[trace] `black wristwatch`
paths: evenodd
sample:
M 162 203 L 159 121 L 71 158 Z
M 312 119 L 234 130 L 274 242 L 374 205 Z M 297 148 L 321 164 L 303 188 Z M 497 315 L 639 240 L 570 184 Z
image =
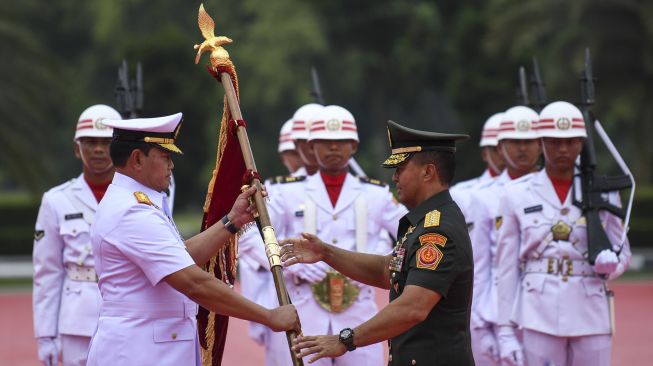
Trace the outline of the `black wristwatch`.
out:
M 225 215 L 221 220 L 227 230 L 232 234 L 236 234 L 240 229 L 238 228 L 229 220 L 228 215 Z
M 352 351 L 356 349 L 356 347 L 354 344 L 354 331 L 350 328 L 346 328 L 342 330 L 341 330 L 339 334 L 339 341 L 345 345 L 347 349 L 347 351 Z

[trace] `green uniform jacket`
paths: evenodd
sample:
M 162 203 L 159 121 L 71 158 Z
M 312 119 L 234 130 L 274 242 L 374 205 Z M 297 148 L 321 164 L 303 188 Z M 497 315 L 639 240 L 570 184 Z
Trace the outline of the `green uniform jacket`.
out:
M 424 321 L 390 341 L 390 366 L 424 365 L 434 366 L 441 365 L 466 366 L 474 364 L 471 348 L 470 331 L 470 318 L 473 282 L 473 258 L 471 245 L 464 217 L 456 203 L 451 199 L 448 189 L 431 197 L 417 206 L 401 219 L 398 230 L 398 242 L 393 253 L 391 264 L 391 277 L 390 302 L 399 297 L 407 285 L 414 285 L 438 292 L 442 298 Z

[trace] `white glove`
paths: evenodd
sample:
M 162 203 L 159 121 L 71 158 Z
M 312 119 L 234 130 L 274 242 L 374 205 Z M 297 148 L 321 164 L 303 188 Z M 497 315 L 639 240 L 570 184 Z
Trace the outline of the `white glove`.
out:
M 608 275 L 612 273 L 618 268 L 619 260 L 615 252 L 609 249 L 605 249 L 599 253 L 595 261 L 594 268 L 595 272 L 599 274 Z
M 46 366 L 53 366 L 58 364 L 58 350 L 55 337 L 39 337 L 37 340 L 38 360 Z
M 330 267 L 326 263 L 322 262 L 318 262 L 310 264 L 300 263 L 284 268 L 284 270 L 298 278 L 312 283 L 322 281 L 326 276 L 326 272 Z
M 499 364 L 500 357 L 499 356 L 499 346 L 496 338 L 493 331 L 491 327 L 486 327 L 475 330 L 480 333 L 479 341 L 480 345 L 479 346 L 481 353 L 489 357 L 494 363 Z
M 522 347 L 516 337 L 513 327 L 507 326 L 500 326 L 498 334 L 498 341 L 500 349 L 500 356 L 503 365 L 512 366 L 524 366 L 524 359 Z

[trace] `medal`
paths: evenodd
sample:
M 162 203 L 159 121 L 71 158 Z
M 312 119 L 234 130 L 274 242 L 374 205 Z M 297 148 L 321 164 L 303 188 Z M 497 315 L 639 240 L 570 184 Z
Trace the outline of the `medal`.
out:
M 400 241 L 398 241 L 393 251 L 393 255 L 391 259 L 390 258 L 389 269 L 391 271 L 400 272 L 402 269 L 404 260 L 406 253 L 406 249 L 403 245 L 409 235 L 414 231 L 414 227 L 410 226 Z

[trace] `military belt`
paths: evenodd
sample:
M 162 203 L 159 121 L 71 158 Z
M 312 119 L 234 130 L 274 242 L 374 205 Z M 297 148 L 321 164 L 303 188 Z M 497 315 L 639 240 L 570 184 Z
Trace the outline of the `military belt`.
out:
M 593 266 L 586 261 L 578 260 L 572 260 L 565 257 L 561 258 L 549 258 L 531 259 L 523 264 L 523 272 L 526 274 L 531 273 L 535 273 L 556 275 L 560 275 L 564 281 L 570 276 L 592 277 L 596 276 Z
M 83 266 L 79 266 L 75 264 L 66 264 L 66 270 L 67 276 L 70 280 L 74 281 L 87 282 L 98 282 L 98 277 L 96 273 L 95 268 L 91 267 Z
M 198 307 L 196 303 L 188 301 L 167 303 L 145 302 L 104 301 L 103 300 L 100 310 L 100 316 L 146 319 L 177 318 L 193 318 L 197 315 Z
M 345 310 L 355 303 L 361 290 L 346 277 L 338 272 L 334 271 L 328 271 L 324 279 L 318 282 L 311 284 L 314 299 L 316 300 L 321 307 L 330 312 L 339 313 Z

